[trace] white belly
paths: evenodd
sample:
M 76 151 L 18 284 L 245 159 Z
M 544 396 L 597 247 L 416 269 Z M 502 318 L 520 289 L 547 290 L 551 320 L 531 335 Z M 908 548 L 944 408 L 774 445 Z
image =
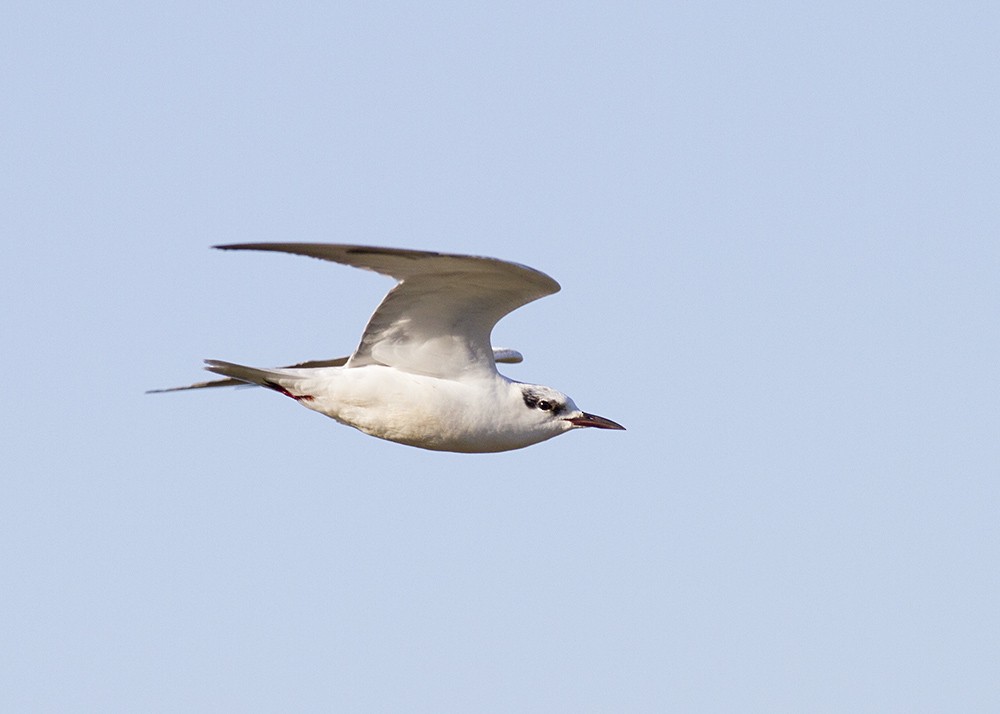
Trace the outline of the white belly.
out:
M 499 375 L 495 380 L 453 381 L 406 373 L 387 367 L 372 365 L 367 367 L 330 370 L 327 377 L 302 387 L 315 398 L 300 403 L 372 436 L 425 449 L 464 452 L 494 452 L 522 448 L 553 436 L 519 428 L 517 421 L 505 418 L 509 395 L 509 384 Z M 511 411 L 523 408 L 518 401 L 509 403 Z

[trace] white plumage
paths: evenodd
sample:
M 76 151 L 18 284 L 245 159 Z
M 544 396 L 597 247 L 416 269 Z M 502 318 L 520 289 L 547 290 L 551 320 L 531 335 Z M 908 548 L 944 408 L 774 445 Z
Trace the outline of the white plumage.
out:
M 267 387 L 297 400 L 300 404 L 379 438 L 428 449 L 463 452 L 494 452 L 526 447 L 578 427 L 624 429 L 613 421 L 580 411 L 569 397 L 551 388 L 512 381 L 497 372 L 496 362 L 521 362 L 521 354 L 512 349 L 491 347 L 490 335 L 497 321 L 520 306 L 561 289 L 552 278 L 530 267 L 490 258 L 352 245 L 267 243 L 216 246 L 225 250 L 261 250 L 300 254 L 379 272 L 398 280 L 373 314 L 354 353 L 348 358 L 307 362 L 282 368 L 264 369 L 207 359 L 207 369 L 226 378 L 175 389 L 180 390 L 248 383 Z

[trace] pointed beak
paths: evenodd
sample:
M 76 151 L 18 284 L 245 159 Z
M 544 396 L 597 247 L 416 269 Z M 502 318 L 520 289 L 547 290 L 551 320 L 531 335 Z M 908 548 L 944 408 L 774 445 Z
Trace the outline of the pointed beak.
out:
M 566 419 L 576 426 L 583 427 L 593 427 L 605 429 L 620 430 L 625 430 L 625 427 L 615 422 L 600 416 L 587 413 L 583 413 L 579 416 Z

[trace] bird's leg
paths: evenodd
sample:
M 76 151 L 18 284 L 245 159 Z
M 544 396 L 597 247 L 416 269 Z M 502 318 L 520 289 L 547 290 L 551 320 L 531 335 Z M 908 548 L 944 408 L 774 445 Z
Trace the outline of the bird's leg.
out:
M 295 395 L 282 386 L 265 378 L 263 386 L 278 392 L 297 401 L 311 401 L 315 398 L 311 395 Z

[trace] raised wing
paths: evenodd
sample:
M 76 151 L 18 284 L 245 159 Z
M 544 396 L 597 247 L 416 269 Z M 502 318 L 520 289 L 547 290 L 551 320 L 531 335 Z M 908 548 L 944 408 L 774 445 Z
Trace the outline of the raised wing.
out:
M 216 246 L 228 250 L 265 250 L 309 256 L 370 270 L 393 277 L 399 282 L 386 296 L 371 317 L 358 347 L 347 363 L 347 367 L 381 364 L 416 373 L 449 378 L 496 369 L 489 335 L 499 319 L 521 306 L 559 290 L 559 284 L 544 273 L 522 265 L 490 258 L 421 251 L 350 245 L 265 243 Z

